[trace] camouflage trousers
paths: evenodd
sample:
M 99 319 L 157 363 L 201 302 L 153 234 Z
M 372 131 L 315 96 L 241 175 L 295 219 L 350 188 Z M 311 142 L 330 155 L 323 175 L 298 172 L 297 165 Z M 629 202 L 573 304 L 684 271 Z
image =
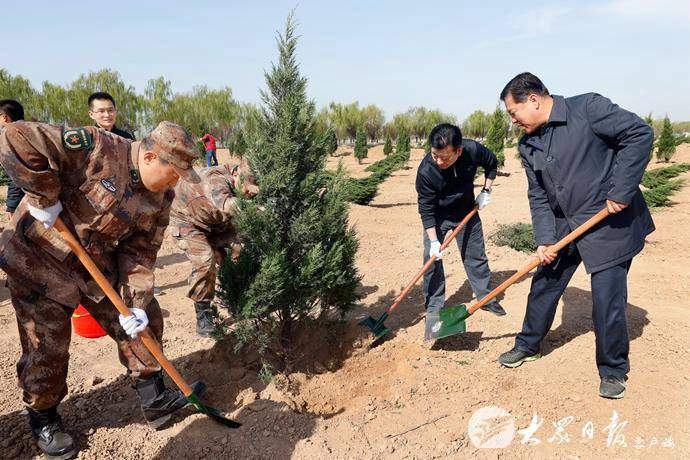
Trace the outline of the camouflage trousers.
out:
M 195 302 L 211 302 L 215 294 L 215 285 L 219 267 L 229 251 L 238 244 L 233 233 L 222 233 L 206 232 L 190 225 L 180 225 L 173 228 L 172 234 L 176 241 L 179 248 L 184 251 L 191 263 L 192 269 L 188 279 L 189 290 L 187 296 Z
M 66 307 L 27 287 L 25 283 L 8 277 L 7 283 L 18 324 L 22 353 L 17 365 L 18 385 L 23 391 L 23 400 L 32 409 L 43 410 L 57 405 L 67 394 L 67 376 L 71 335 L 71 317 L 74 307 Z M 97 303 L 83 295 L 81 303 L 118 345 L 119 359 L 134 379 L 149 376 L 161 368 L 140 340 L 132 340 L 124 331 L 118 322 L 118 312 L 107 298 Z M 159 304 L 154 298 L 145 309 L 148 317 L 150 330 L 160 344 L 163 331 L 163 320 Z

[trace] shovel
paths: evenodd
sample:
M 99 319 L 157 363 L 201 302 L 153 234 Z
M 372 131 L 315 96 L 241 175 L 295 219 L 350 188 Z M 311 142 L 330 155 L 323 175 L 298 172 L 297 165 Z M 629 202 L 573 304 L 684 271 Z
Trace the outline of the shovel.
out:
M 427 314 L 427 327 L 425 331 L 425 340 L 439 339 L 467 331 L 465 320 L 477 310 L 488 303 L 529 272 L 540 265 L 540 259 L 537 257 L 469 308 L 463 304 L 447 307 L 437 312 Z M 604 208 L 570 233 L 548 249 L 555 254 L 600 222 L 609 215 L 608 209 Z
M 204 405 L 193 389 L 183 378 L 168 359 L 164 355 L 158 343 L 150 334 L 148 328 L 139 334 L 139 338 L 161 366 L 183 393 L 186 398 L 198 411 L 210 417 L 214 420 L 230 428 L 238 428 L 242 424 L 223 416 L 217 409 Z M 91 258 L 59 217 L 54 226 L 64 240 L 75 254 L 115 307 L 123 316 L 132 316 L 131 312 Z
M 421 270 L 415 275 L 402 292 L 395 300 L 393 304 L 384 312 L 378 320 L 370 316 L 360 322 L 359 324 L 369 329 L 375 337 L 370 346 L 373 346 L 381 341 L 380 340 L 390 332 L 390 329 L 383 324 L 388 317 L 399 305 L 407 296 L 417 282 L 431 267 L 436 261 L 436 257 L 432 255 Z M 446 237 L 440 249 L 442 251 L 451 243 L 468 222 L 478 211 L 478 206 L 475 205 L 473 209 L 457 224 L 452 233 Z

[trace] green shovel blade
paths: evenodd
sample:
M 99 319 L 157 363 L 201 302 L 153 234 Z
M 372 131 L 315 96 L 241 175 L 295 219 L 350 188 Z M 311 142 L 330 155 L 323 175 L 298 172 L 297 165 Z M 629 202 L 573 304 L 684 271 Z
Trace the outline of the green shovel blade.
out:
M 460 305 L 444 307 L 441 311 L 427 312 L 426 317 L 425 340 L 434 340 L 465 332 L 466 330 L 466 320 L 470 315 L 465 304 Z
M 198 412 L 202 413 L 210 417 L 216 421 L 230 428 L 237 428 L 241 426 L 241 423 L 235 421 L 224 416 L 216 409 L 212 407 L 206 405 L 202 403 L 199 397 L 194 392 L 189 395 L 185 398 L 196 408 Z

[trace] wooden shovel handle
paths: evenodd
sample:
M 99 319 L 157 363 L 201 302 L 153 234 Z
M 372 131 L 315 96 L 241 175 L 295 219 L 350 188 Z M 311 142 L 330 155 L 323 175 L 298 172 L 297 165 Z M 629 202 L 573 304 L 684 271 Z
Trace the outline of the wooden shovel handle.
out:
M 59 233 L 84 266 L 118 311 L 124 316 L 131 316 L 132 314 L 119 295 L 79 242 L 73 235 L 60 218 L 58 218 L 55 223 L 54 227 Z M 147 328 L 139 334 L 139 338 L 166 372 L 180 389 L 186 397 L 192 394 L 193 390 L 186 382 L 173 365 L 164 355 L 156 339 L 152 337 Z
M 429 270 L 436 260 L 436 256 L 431 256 L 419 272 L 412 279 L 387 311 L 388 314 L 391 314 L 403 300 L 404 300 L 420 278 Z M 453 241 L 460 231 L 464 228 L 467 223 L 478 211 L 478 205 L 475 205 L 473 209 L 458 223 L 452 232 L 446 236 L 440 250 L 442 251 L 446 249 L 449 244 Z
M 467 310 L 470 315 L 478 309 L 490 302 L 498 295 L 505 291 L 506 289 L 532 270 L 540 265 L 540 259 L 537 257 L 530 262 L 509 278 L 502 283 L 488 294 L 478 301 Z M 610 214 L 608 208 L 604 208 L 555 244 L 549 247 L 549 251 L 555 254 L 600 222 Z

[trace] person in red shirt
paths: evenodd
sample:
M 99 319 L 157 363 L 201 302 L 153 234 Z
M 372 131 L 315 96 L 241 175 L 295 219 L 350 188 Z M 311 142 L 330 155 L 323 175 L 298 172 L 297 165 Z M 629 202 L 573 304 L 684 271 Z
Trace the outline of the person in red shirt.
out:
M 205 150 L 206 164 L 208 167 L 213 166 L 218 166 L 218 161 L 216 155 L 216 139 L 210 134 L 205 134 L 201 139 L 204 145 Z

